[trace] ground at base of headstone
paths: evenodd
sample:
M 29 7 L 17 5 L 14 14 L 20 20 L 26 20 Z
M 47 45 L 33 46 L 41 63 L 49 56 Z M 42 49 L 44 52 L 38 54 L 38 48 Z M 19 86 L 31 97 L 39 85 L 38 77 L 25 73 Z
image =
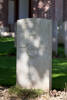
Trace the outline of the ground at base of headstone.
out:
M 67 93 L 64 91 L 55 91 L 57 90 L 50 91 L 50 96 L 47 94 L 42 94 L 42 95 L 35 98 L 29 98 L 29 96 L 28 95 L 24 97 L 17 96 L 16 94 L 10 94 L 9 92 L 9 88 L 1 87 L 0 88 L 0 100 L 67 100 Z

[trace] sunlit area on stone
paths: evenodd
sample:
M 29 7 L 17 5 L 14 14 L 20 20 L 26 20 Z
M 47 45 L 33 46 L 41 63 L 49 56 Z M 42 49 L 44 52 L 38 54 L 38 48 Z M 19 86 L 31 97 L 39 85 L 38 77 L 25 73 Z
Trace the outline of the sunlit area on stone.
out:
M 0 0 L 0 100 L 67 100 L 67 0 Z

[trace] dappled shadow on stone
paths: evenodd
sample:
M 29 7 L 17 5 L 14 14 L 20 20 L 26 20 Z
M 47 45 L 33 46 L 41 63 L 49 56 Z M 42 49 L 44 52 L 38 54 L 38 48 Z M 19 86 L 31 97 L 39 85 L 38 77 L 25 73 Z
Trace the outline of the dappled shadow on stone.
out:
M 51 65 L 52 59 L 51 61 L 52 53 L 52 49 L 51 45 L 52 43 L 51 39 L 52 35 L 51 37 L 52 29 L 51 22 L 50 20 L 36 19 L 25 19 L 23 20 L 19 20 L 17 24 L 17 78 L 18 84 L 25 84 L 22 86 L 27 86 L 27 84 L 29 88 L 36 87 L 40 87 L 38 88 L 42 87 L 45 88 L 43 87 L 48 87 L 50 86 L 42 85 L 43 81 L 45 85 L 50 83 L 51 85 L 50 79 L 51 81 Z M 49 26 L 49 31 L 48 29 Z M 21 65 L 20 63 L 21 61 Z

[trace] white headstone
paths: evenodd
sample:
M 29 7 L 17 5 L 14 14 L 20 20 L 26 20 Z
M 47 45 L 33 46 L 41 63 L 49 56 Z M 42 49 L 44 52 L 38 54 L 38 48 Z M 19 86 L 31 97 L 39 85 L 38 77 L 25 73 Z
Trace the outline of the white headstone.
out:
M 42 19 L 38 19 L 32 18 L 30 19 L 22 19 L 17 21 L 17 85 L 18 83 L 21 87 L 28 88 L 37 88 L 35 89 L 39 88 L 42 89 L 46 91 L 50 91 L 49 90 L 51 87 L 51 79 L 52 75 L 51 77 L 52 72 L 51 74 L 52 68 L 52 21 L 50 20 Z
M 30 17 L 29 16 L 29 0 L 19 0 L 19 19 L 26 18 Z
M 53 53 L 57 55 L 58 49 L 58 34 L 57 25 L 57 21 L 53 21 L 52 28 L 52 36 L 53 34 L 52 43 L 52 47 Z
M 65 55 L 67 58 L 67 21 L 65 21 L 64 24 L 64 41 L 65 51 Z
M 14 19 L 15 21 L 14 16 L 15 18 L 14 12 L 14 8 L 15 10 L 14 5 L 15 7 L 14 2 L 13 0 L 9 0 L 8 5 L 8 24 L 14 24 Z
M 58 24 L 62 25 L 61 24 L 63 20 L 63 0 L 55 0 L 55 19 L 53 21 L 53 51 L 57 56 L 58 52 L 58 40 L 59 34 L 63 34 L 63 32 L 61 33 L 59 33 L 58 27 L 59 29 Z

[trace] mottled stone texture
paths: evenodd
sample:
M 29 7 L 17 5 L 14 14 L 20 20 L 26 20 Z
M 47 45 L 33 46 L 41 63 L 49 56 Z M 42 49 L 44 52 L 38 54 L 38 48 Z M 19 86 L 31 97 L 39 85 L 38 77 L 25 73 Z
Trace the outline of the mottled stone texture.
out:
M 65 56 L 67 56 L 67 0 L 64 0 L 64 9 L 63 9 L 64 11 L 63 15 L 64 13 L 64 18 L 63 16 L 64 20 L 64 39 L 65 51 Z
M 60 22 L 58 22 L 59 24 L 62 20 L 63 22 L 63 0 L 55 0 L 55 20 L 58 21 Z
M 63 4 L 64 0 L 56 0 L 57 2 L 57 16 L 58 28 L 58 43 L 64 43 L 64 35 L 63 22 L 63 12 L 66 12 L 62 10 L 64 10 L 64 9 L 63 5 L 65 4 Z
M 58 34 L 63 34 L 63 31 L 59 31 L 64 29 L 62 29 L 63 17 L 63 0 L 55 0 L 55 19 L 53 21 L 53 51 L 57 56 L 58 46 L 58 38 L 60 35 Z M 63 38 L 62 37 L 62 39 L 63 39 Z
M 64 24 L 64 41 L 65 51 L 65 55 L 67 58 L 67 21 L 65 21 Z
M 57 55 L 58 45 L 58 34 L 57 25 L 57 21 L 53 21 L 52 30 L 53 28 L 52 33 L 52 37 L 53 35 L 52 40 L 52 49 L 53 53 Z
M 38 88 L 42 89 L 46 91 L 50 91 L 49 90 L 51 87 L 51 78 L 52 62 L 52 21 L 50 20 L 42 19 L 38 19 L 34 18 L 32 19 L 22 19 L 17 21 L 17 85 L 18 83 L 21 87 L 28 88 Z
M 6 26 L 8 23 L 8 0 L 0 0 L 0 26 L 3 25 L 1 26 Z

